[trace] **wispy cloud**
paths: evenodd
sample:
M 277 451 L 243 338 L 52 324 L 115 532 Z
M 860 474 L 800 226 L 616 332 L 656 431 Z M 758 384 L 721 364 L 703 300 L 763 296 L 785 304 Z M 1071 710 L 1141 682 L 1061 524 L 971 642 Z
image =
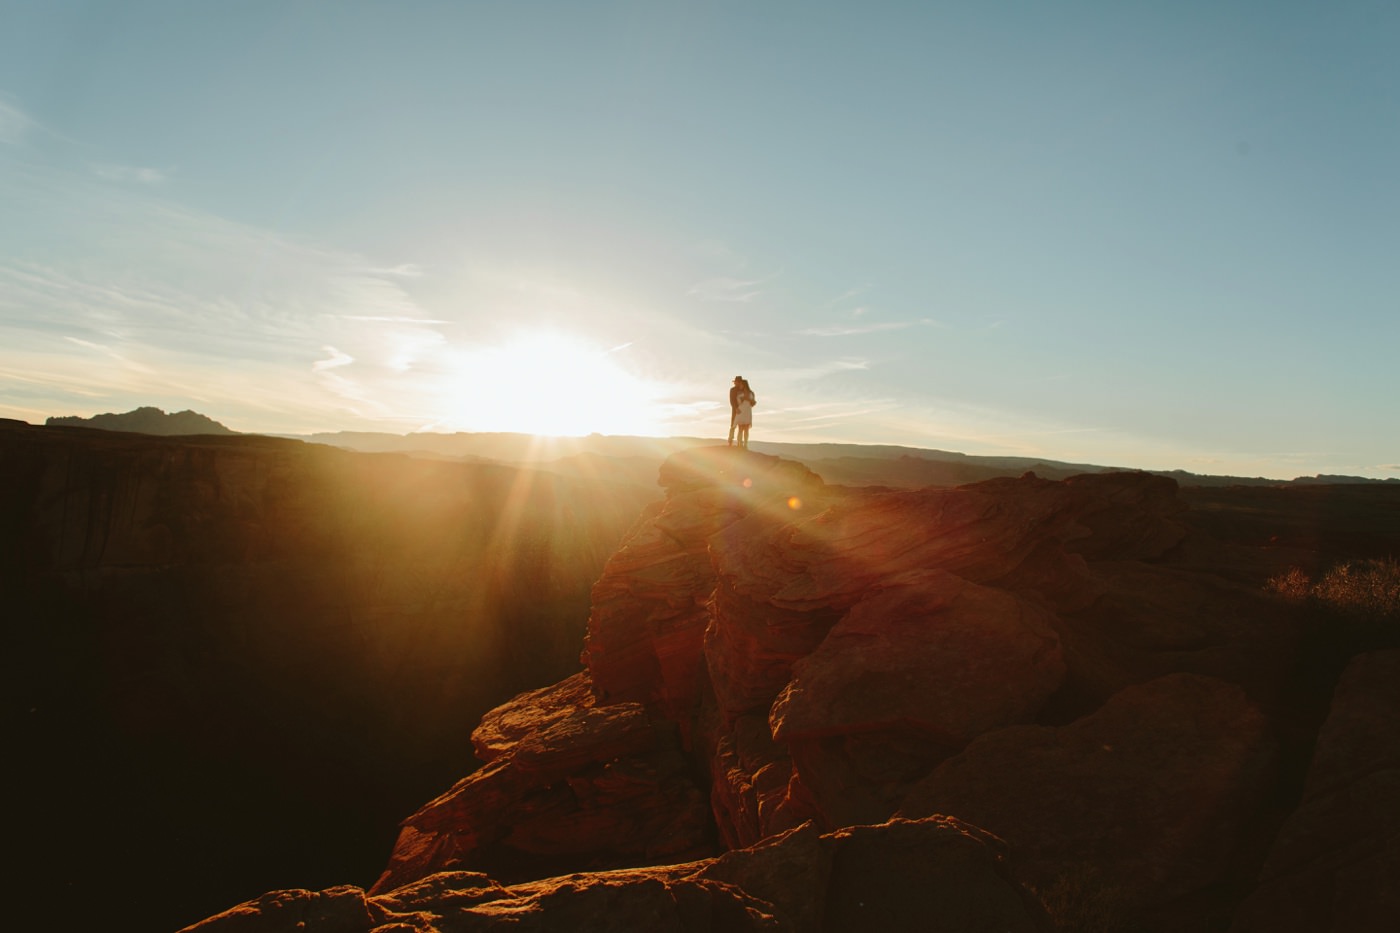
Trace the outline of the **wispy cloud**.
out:
M 419 278 L 425 274 L 422 266 L 414 263 L 403 263 L 395 266 L 374 268 L 370 270 L 373 274 L 397 277 L 412 278 Z
M 826 307 L 831 308 L 844 304 L 856 298 L 870 290 L 871 286 L 868 283 L 863 285 L 852 288 L 834 297 L 827 302 Z M 865 308 L 857 308 L 855 313 L 858 314 L 864 313 Z
M 133 369 L 148 373 L 152 371 L 151 367 L 134 361 L 113 347 L 71 336 L 65 336 L 65 340 L 75 345 L 105 356 Z
M 35 124 L 31 117 L 16 105 L 0 94 L 0 143 L 11 145 L 18 145 L 24 141 Z
M 774 375 L 782 379 L 796 382 L 820 379 L 834 374 L 868 370 L 871 365 L 871 360 L 859 358 L 844 358 L 831 360 L 818 361 L 806 366 L 785 368 L 774 371 Z
M 204 397 L 218 411 L 259 409 L 272 415 L 257 426 L 269 430 L 323 426 L 328 411 L 391 419 L 431 403 L 433 387 L 412 372 L 440 364 L 446 319 L 426 312 L 402 287 L 418 266 L 376 264 L 361 257 L 300 242 L 155 198 L 148 184 L 111 185 L 85 165 L 77 172 L 38 168 L 23 179 L 0 179 L 9 217 L 36 246 L 25 253 L 0 254 L 0 407 L 26 412 L 68 413 L 85 398 L 101 398 L 109 411 L 121 404 L 185 404 Z M 107 175 L 139 182 L 139 176 L 115 170 Z
M 822 426 L 848 423 L 853 420 L 884 412 L 898 407 L 897 399 L 887 397 L 883 398 L 866 398 L 844 401 L 830 401 L 787 407 L 782 410 L 789 425 L 806 429 Z
M 432 325 L 445 325 L 454 323 L 446 319 L 432 318 L 416 318 L 397 316 L 347 315 L 342 315 L 345 320 L 353 321 Z
M 913 327 L 933 325 L 933 321 L 925 319 L 918 321 L 896 322 L 874 322 L 862 324 L 836 324 L 803 329 L 797 332 L 804 336 L 827 337 L 842 337 L 901 330 Z M 858 313 L 864 309 L 857 309 Z
M 100 178 L 120 183 L 132 183 L 153 186 L 162 184 L 166 178 L 166 174 L 154 168 L 125 166 L 112 164 L 93 164 L 92 171 Z
M 320 372 L 354 363 L 354 357 L 344 353 L 333 346 L 326 346 L 322 348 L 327 354 L 327 358 L 315 361 L 310 365 L 313 371 Z
M 752 280 L 727 277 L 717 277 L 698 282 L 688 290 L 688 294 L 703 301 L 745 303 L 751 301 L 763 293 L 762 280 Z

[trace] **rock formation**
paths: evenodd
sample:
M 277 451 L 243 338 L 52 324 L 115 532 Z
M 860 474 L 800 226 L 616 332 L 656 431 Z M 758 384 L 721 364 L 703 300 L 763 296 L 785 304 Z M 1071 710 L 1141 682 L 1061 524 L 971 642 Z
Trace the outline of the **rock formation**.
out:
M 913 491 L 831 489 L 798 465 L 724 447 L 674 454 L 660 471 L 667 498 L 649 507 L 595 584 L 582 674 L 518 698 L 487 715 L 472 737 L 483 767 L 405 820 L 387 869 L 368 894 L 354 893 L 357 931 L 397 923 L 437 930 L 444 899 L 462 906 L 460 929 L 484 929 L 520 916 L 542 929 L 577 929 L 591 908 L 587 929 L 715 929 L 1048 929 L 1039 902 L 1053 906 L 1057 929 L 1225 929 L 1241 891 L 1252 887 L 1288 758 L 1287 710 L 1302 622 L 1298 609 L 1266 591 L 1259 575 L 1283 558 L 1213 537 L 1194 522 L 1172 481 L 1143 474 L 1094 474 L 1054 483 L 1033 477 Z M 1334 734 L 1386 735 L 1381 721 L 1333 712 L 1302 809 L 1286 827 L 1247 913 L 1259 929 L 1299 929 L 1293 907 L 1269 913 L 1254 902 L 1312 869 L 1293 851 L 1314 852 L 1336 805 L 1337 785 L 1376 787 L 1382 812 L 1390 810 L 1378 764 L 1388 753 L 1373 739 L 1350 739 L 1373 756 L 1319 778 Z M 1331 842 L 1365 904 L 1312 919 L 1379 916 L 1388 902 L 1375 878 L 1395 879 L 1385 822 L 1368 843 Z M 919 853 L 928 840 L 957 837 L 962 869 Z M 1338 702 L 1372 684 L 1396 682 L 1379 669 L 1348 678 Z M 402 920 L 405 892 L 429 891 L 422 920 Z M 1297 887 L 1305 893 L 1333 883 L 1330 874 Z M 237 916 L 265 916 L 269 908 L 251 903 Z M 208 921 L 211 933 L 234 921 L 230 915 Z
M 73 428 L 0 425 L 0 584 L 6 753 L 16 785 L 10 831 L 29 842 L 16 883 L 26 906 L 62 902 L 72 928 L 103 926 L 113 899 L 153 876 L 163 881 L 143 928 L 171 929 L 288 880 L 313 885 L 374 878 L 402 815 L 476 764 L 465 738 L 476 720 L 504 698 L 575 672 L 593 581 L 655 489 L 512 468 L 350 453 L 316 445 L 256 436 L 164 438 Z M 79 838 L 103 848 L 105 868 L 76 886 L 64 863 Z
M 86 418 L 75 416 L 51 417 L 45 420 L 47 426 L 76 427 L 164 436 L 207 435 L 231 435 L 237 433 L 211 418 L 191 410 L 186 410 L 167 414 L 162 409 L 146 406 L 123 413 L 105 413 Z
M 1302 535 L 1259 539 L 1268 516 L 1230 513 L 1228 498 L 1191 499 L 1166 477 L 1108 472 L 1052 481 L 1033 476 L 919 490 L 833 488 L 801 465 L 746 450 L 700 447 L 670 456 L 659 472 L 666 498 L 647 504 L 593 584 L 580 672 L 502 704 L 483 717 L 470 739 L 481 765 L 404 818 L 382 874 L 372 885 L 274 891 L 195 925 L 201 933 L 233 931 L 664 930 L 1145 930 L 1368 929 L 1389 916 L 1400 873 L 1393 857 L 1395 654 L 1374 643 L 1331 691 L 1350 653 L 1321 611 L 1268 590 L 1271 575 L 1320 558 Z
M 840 930 L 923 931 L 999 930 L 1008 933 L 1049 933 L 1049 920 L 1040 904 L 1008 875 L 1005 846 L 993 836 L 952 818 L 934 818 L 846 828 L 820 836 L 810 823 L 747 849 L 712 858 L 668 866 L 571 875 L 504 886 L 486 874 L 456 870 L 442 871 L 376 895 L 348 885 L 319 892 L 300 890 L 273 892 L 191 927 L 186 933 L 253 933 L 276 930 L 303 930 L 307 933 L 424 933 L 489 930 L 696 933 L 815 933 Z
M 1232 928 L 1237 933 L 1285 930 L 1350 931 L 1390 929 L 1400 909 L 1400 650 L 1362 653 L 1345 669 L 1320 735 L 1300 805 L 1283 826 L 1265 863 L 1258 888 L 1246 899 Z

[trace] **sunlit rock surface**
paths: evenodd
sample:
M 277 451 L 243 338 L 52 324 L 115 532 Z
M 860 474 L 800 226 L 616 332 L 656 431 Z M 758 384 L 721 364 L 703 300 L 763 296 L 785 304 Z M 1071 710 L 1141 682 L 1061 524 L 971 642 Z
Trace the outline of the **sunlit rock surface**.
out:
M 506 703 L 484 717 L 472 740 L 484 765 L 406 818 L 384 874 L 362 899 L 369 929 L 474 929 L 513 922 L 527 929 L 1048 929 L 1042 901 L 1060 929 L 1224 930 L 1250 891 L 1297 792 L 1292 778 L 1311 741 L 1309 679 L 1326 680 L 1326 666 L 1304 648 L 1300 608 L 1267 591 L 1265 573 L 1300 553 L 1265 554 L 1271 543 L 1219 538 L 1220 514 L 1193 515 L 1172 480 L 1138 473 L 1093 474 L 1053 482 L 1029 475 L 960 487 L 901 490 L 831 488 L 799 464 L 718 446 L 674 454 L 659 471 L 666 499 L 646 507 L 594 586 L 581 674 Z M 1326 806 L 1330 786 L 1381 787 L 1377 810 L 1388 813 L 1382 764 L 1339 765 L 1335 747 L 1385 750 L 1385 743 L 1332 738 L 1384 730 L 1386 693 L 1349 685 L 1338 698 L 1361 697 L 1319 742 L 1318 760 L 1301 816 L 1280 835 L 1261 892 L 1303 871 L 1289 840 L 1311 852 L 1323 829 L 1306 821 L 1307 802 Z M 1345 885 L 1363 899 L 1345 917 L 1378 916 L 1390 874 L 1388 823 L 1378 820 Z M 207 928 L 268 912 L 255 901 Z M 311 894 L 286 895 L 287 903 L 314 904 Z
M 508 748 L 493 748 L 491 761 L 405 820 L 388 869 L 373 888 L 376 893 L 443 869 L 479 869 L 499 878 L 537 877 L 552 870 L 602 869 L 689 859 L 714 851 L 707 796 L 696 783 L 676 738 L 676 727 L 634 702 L 597 706 L 586 703 L 567 710 L 542 696 L 544 712 L 533 729 L 518 721 L 510 724 L 517 738 Z M 478 737 L 478 749 L 499 738 L 502 716 L 492 718 L 491 738 Z M 580 686 L 577 678 L 567 681 L 570 695 Z
M 445 871 L 373 894 L 349 886 L 318 892 L 299 890 L 273 892 L 190 927 L 185 933 L 267 933 L 289 930 L 326 933 L 439 933 L 486 930 L 713 933 L 814 933 L 849 930 L 914 931 L 998 930 L 1008 933 L 1049 933 L 1049 919 L 1036 899 L 1009 875 L 1005 845 L 992 836 L 958 820 L 939 818 L 846 828 L 821 836 L 809 824 L 750 848 L 690 863 L 563 876 L 506 886 L 475 871 Z

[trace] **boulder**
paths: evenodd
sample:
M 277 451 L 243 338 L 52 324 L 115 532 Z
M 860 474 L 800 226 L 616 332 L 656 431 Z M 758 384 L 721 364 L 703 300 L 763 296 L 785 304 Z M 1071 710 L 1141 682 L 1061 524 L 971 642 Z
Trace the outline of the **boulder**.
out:
M 610 868 L 693 858 L 713 851 L 713 829 L 706 796 L 692 778 L 690 764 L 680 751 L 674 726 L 634 702 L 563 710 L 556 706 L 529 732 L 519 714 L 487 716 L 495 725 L 477 743 L 490 746 L 491 761 L 404 820 L 388 866 L 372 890 L 375 894 L 444 869 L 490 870 L 496 877 L 519 880 L 575 869 Z M 495 746 L 504 722 L 521 734 L 508 749 Z M 546 708 L 581 689 L 576 680 L 543 704 Z
M 589 672 L 583 671 L 551 686 L 520 694 L 485 714 L 470 737 L 476 756 L 484 762 L 492 762 L 528 739 L 565 720 L 578 719 L 578 712 L 595 707 L 596 701 Z
M 273 892 L 191 926 L 181 933 L 454 933 L 490 930 L 619 933 L 759 933 L 819 933 L 844 930 L 949 931 L 995 930 L 1010 933 L 1049 933 L 1049 919 L 1035 898 L 1011 876 L 1004 843 L 958 820 L 940 818 L 847 828 L 822 837 L 809 824 L 721 857 L 674 865 L 566 875 L 506 886 L 477 872 L 446 870 L 374 895 L 349 886 L 321 892 L 298 890 Z
M 938 569 L 898 577 L 850 609 L 815 650 L 794 665 L 793 676 L 770 713 L 773 735 L 778 741 L 894 729 L 911 729 L 940 744 L 958 747 L 989 729 L 1032 719 L 1045 699 L 1057 689 L 1065 671 L 1050 613 L 997 588 L 983 587 Z
M 1095 713 L 1064 727 L 1014 726 L 983 735 L 935 770 L 910 791 L 900 811 L 901 816 L 951 815 L 994 833 L 1009 844 L 1022 878 L 1044 891 L 1078 876 L 1089 876 L 1129 912 L 1139 912 L 1203 889 L 1226 876 L 1242 828 L 1271 772 L 1274 750 L 1264 717 L 1238 686 L 1193 674 L 1174 674 L 1122 690 Z
M 681 725 L 686 739 L 704 673 L 704 639 L 712 618 L 708 605 L 715 588 L 715 575 L 709 542 L 714 536 L 753 513 L 786 517 L 812 510 L 824 495 L 821 479 L 797 464 L 733 447 L 696 448 L 667 458 L 660 471 L 660 483 L 667 488 L 667 499 L 648 511 L 606 566 L 594 590 L 583 660 L 592 674 L 599 696 L 608 702 L 624 700 L 653 703 Z
M 582 659 L 604 701 L 657 702 L 678 721 L 687 719 L 692 709 L 703 664 L 703 636 L 710 619 L 707 604 L 713 588 L 713 573 L 705 541 L 710 533 L 738 516 L 726 508 L 724 495 L 714 490 L 700 490 L 669 498 L 649 511 L 606 565 L 592 592 L 592 604 Z
M 183 929 L 178 933 L 277 933 L 296 930 L 331 931 L 338 933 L 359 933 L 373 929 L 384 915 L 372 907 L 364 891 L 358 887 L 346 885 L 319 891 L 296 889 L 273 891 L 229 909 Z
M 1240 684 L 1258 702 L 1268 707 L 1278 697 L 1295 661 L 1300 633 L 1298 621 L 1260 586 L 1231 581 L 1211 573 L 1137 561 L 1103 560 L 1089 565 L 1103 590 L 1092 604 L 1077 611 L 1058 614 L 1055 623 L 1063 643 L 1066 662 L 1075 685 L 1101 702 L 1124 687 L 1175 672 L 1192 672 Z
M 712 778 L 711 803 L 721 840 L 728 848 L 740 848 L 792 828 L 818 815 L 808 800 L 793 793 L 794 774 L 791 757 L 786 746 L 773 740 L 767 714 L 751 713 L 739 717 L 717 738 L 710 766 Z
M 770 716 L 773 738 L 789 748 L 799 776 L 827 827 L 881 821 L 891 815 L 908 784 L 924 775 L 934 764 L 982 733 L 1014 723 L 1031 721 L 1062 680 L 1065 668 L 1048 611 L 1007 592 L 975 584 L 939 570 L 906 574 L 851 608 L 814 651 L 794 664 L 791 680 L 774 703 Z
M 1305 933 L 1336 933 L 1391 929 L 1400 913 L 1400 651 L 1390 650 L 1357 656 L 1345 671 L 1337 687 L 1330 712 L 1320 732 L 1300 804 L 1281 829 L 1254 891 L 1242 904 L 1232 930 L 1236 933 Z

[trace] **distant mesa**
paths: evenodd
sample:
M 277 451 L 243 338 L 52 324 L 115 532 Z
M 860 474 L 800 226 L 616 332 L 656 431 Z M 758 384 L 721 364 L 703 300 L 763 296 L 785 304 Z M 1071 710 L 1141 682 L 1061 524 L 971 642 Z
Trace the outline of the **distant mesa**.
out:
M 231 435 L 239 433 L 204 415 L 191 410 L 186 410 L 168 414 L 159 408 L 147 406 L 123 413 L 105 413 L 86 418 L 78 416 L 49 417 L 44 424 L 48 426 L 83 427 L 104 430 L 164 436 L 199 435 Z

